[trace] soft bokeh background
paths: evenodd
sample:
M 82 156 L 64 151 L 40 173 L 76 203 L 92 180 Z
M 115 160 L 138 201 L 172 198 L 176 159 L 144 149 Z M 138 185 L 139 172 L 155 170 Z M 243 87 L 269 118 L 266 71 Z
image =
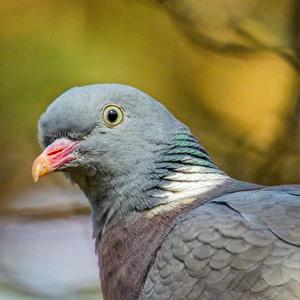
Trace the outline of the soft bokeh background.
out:
M 299 151 L 299 37 L 298 0 L 72 0 L 1 0 L 0 5 L 0 171 L 0 300 L 21 299 L 99 299 L 97 260 L 94 254 L 88 205 L 81 193 L 59 174 L 50 175 L 34 187 L 30 176 L 31 163 L 40 150 L 36 138 L 36 124 L 39 116 L 50 102 L 63 91 L 73 86 L 102 82 L 117 82 L 136 86 L 163 102 L 178 118 L 187 123 L 212 155 L 219 166 L 234 177 L 262 184 L 299 183 L 300 156 Z

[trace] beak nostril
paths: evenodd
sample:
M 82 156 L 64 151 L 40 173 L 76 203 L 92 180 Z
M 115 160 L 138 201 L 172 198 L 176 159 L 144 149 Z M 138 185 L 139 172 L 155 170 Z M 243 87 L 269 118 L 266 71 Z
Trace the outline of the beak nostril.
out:
M 63 148 L 59 149 L 53 149 L 53 150 L 48 152 L 48 154 L 47 152 L 48 156 L 52 156 L 62 151 L 63 150 L 65 149 Z
M 74 143 L 69 140 L 65 139 L 61 140 L 57 140 L 49 146 L 47 147 L 46 152 L 48 156 L 53 156 L 59 153 L 64 151 L 70 147 L 70 146 Z

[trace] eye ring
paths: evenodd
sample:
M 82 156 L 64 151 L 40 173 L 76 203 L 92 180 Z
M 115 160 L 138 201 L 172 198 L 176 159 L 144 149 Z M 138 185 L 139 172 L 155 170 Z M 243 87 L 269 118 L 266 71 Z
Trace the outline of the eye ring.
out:
M 116 126 L 121 124 L 124 120 L 124 110 L 122 107 L 115 104 L 108 104 L 103 107 L 101 112 L 102 118 L 102 119 L 107 127 L 112 128 Z

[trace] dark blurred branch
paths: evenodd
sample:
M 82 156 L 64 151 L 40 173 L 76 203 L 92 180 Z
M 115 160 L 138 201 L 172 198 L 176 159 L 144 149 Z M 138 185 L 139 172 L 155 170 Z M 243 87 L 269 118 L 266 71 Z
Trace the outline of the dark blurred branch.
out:
M 297 71 L 299 71 L 299 65 L 300 67 L 299 59 L 297 53 L 298 53 L 297 48 L 298 47 L 294 47 L 294 51 L 288 48 L 281 47 L 283 48 L 278 47 L 274 47 L 265 45 L 260 41 L 255 38 L 256 37 L 250 34 L 250 33 L 239 27 L 235 27 L 236 32 L 252 41 L 255 46 L 250 50 L 249 48 L 249 51 L 269 51 L 273 52 L 282 58 L 286 61 Z
M 19 210 L 20 209 L 4 208 L 0 213 L 0 218 L 3 217 L 7 218 L 8 217 L 16 217 L 20 220 L 24 220 L 28 219 L 31 221 L 37 221 L 53 219 L 65 219 L 71 217 L 83 215 L 90 215 L 90 209 L 87 205 L 86 207 L 82 206 L 83 207 L 75 207 L 71 209 L 48 209 L 50 208 L 45 209 L 31 208 Z
M 275 26 L 276 30 L 272 28 L 272 24 L 265 23 L 258 17 L 262 14 L 267 15 L 266 19 L 274 17 L 274 26 L 278 22 L 278 17 L 272 16 L 272 12 L 266 10 L 267 6 L 261 7 L 262 0 L 252 1 L 238 1 L 234 4 L 230 6 L 230 1 L 221 3 L 217 1 L 210 3 L 209 8 L 199 1 L 173 0 L 157 0 L 166 7 L 171 17 L 192 43 L 218 53 L 228 55 L 245 55 L 261 51 L 270 51 L 277 54 L 289 63 L 294 69 L 299 70 L 299 60 L 297 56 L 299 49 L 297 33 L 298 32 L 299 2 L 294 0 L 286 0 L 287 13 L 282 13 L 280 17 L 290 22 L 281 22 L 282 26 Z M 278 10 L 280 10 L 280 5 L 274 1 L 268 4 L 274 7 L 278 4 Z M 221 12 L 224 8 L 228 8 L 225 12 Z M 259 32 L 260 28 L 264 33 Z M 265 11 L 260 10 L 265 9 Z

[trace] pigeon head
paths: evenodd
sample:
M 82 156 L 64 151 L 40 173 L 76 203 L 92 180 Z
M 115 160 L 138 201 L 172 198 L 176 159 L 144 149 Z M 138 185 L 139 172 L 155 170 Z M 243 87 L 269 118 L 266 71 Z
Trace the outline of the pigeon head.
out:
M 149 157 L 153 155 L 157 147 L 170 143 L 171 132 L 181 128 L 185 130 L 185 126 L 178 121 L 158 102 L 144 93 L 132 87 L 114 84 L 101 84 L 69 89 L 52 103 L 41 117 L 39 123 L 39 137 L 41 145 L 47 150 L 42 158 L 48 157 L 46 164 L 35 170 L 34 179 L 54 171 L 63 171 L 87 179 L 94 176 L 96 172 L 102 175 L 115 177 L 133 172 L 141 165 L 147 164 Z
M 189 188 L 189 184 L 198 180 L 205 174 L 209 176 L 224 175 L 212 162 L 204 149 L 191 134 L 188 128 L 174 117 L 165 107 L 148 95 L 132 87 L 116 84 L 98 84 L 73 88 L 61 95 L 52 103 L 41 117 L 39 123 L 39 140 L 45 151 L 34 161 L 32 171 L 35 182 L 40 177 L 56 171 L 62 171 L 82 189 L 91 203 L 94 218 L 94 222 L 103 224 L 118 214 L 133 210 L 141 210 L 150 208 L 165 201 L 170 201 L 170 196 L 177 199 L 181 197 L 178 192 Z

